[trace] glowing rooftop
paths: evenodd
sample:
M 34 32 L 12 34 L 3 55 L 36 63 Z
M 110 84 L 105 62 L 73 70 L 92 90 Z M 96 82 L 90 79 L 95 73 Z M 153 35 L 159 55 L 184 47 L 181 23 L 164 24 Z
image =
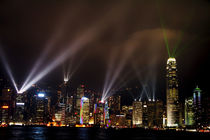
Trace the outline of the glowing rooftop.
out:
M 169 59 L 168 57 L 167 64 L 170 62 L 176 62 L 176 59 L 172 57 L 170 57 Z

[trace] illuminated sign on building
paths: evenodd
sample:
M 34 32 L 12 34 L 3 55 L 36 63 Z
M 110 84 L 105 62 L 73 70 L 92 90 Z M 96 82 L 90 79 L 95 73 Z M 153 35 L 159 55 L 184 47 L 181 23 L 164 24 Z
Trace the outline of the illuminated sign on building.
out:
M 21 105 L 25 105 L 25 103 L 16 103 L 16 105 L 19 105 L 17 106 Z
M 45 94 L 43 93 L 38 93 L 38 97 L 43 98 L 41 97 L 45 97 Z
M 10 107 L 8 106 L 2 106 L 2 109 L 8 109 Z

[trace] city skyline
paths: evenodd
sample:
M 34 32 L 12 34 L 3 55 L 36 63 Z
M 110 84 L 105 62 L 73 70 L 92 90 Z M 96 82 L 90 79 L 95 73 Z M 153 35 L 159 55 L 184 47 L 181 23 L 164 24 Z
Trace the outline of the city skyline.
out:
M 32 128 L 39 129 L 35 135 L 40 133 L 41 139 L 61 135 L 62 139 L 70 138 L 71 133 L 79 139 L 86 139 L 114 138 L 111 134 L 123 136 L 125 131 L 131 139 L 140 134 L 140 138 L 147 138 L 154 134 L 153 138 L 161 138 L 162 133 L 166 139 L 171 134 L 177 134 L 176 138 L 186 135 L 192 136 L 193 132 L 197 137 L 204 133 L 203 137 L 208 136 L 210 129 L 210 109 L 209 66 L 210 62 L 208 57 L 210 41 L 210 1 L 206 0 L 196 1 L 175 1 L 161 0 L 141 1 L 137 0 L 129 1 L 63 1 L 48 1 L 43 2 L 22 0 L 22 2 L 0 2 L 0 26 L 0 130 L 6 131 L 0 132 L 0 136 L 4 133 L 6 137 L 17 137 L 15 131 L 20 128 L 20 134 L 25 133 Z M 96 133 L 86 135 L 89 131 L 95 131 Z M 130 129 L 134 130 L 130 136 Z M 33 137 L 33 136 L 24 136 L 24 138 Z M 63 130 L 62 134 L 56 133 Z M 10 135 L 14 132 L 15 136 Z

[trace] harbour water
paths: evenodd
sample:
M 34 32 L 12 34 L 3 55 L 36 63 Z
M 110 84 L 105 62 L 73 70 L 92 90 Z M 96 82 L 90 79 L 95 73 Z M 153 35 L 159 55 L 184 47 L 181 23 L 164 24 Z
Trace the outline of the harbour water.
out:
M 98 140 L 96 139 L 103 140 L 107 140 L 111 139 L 116 140 L 120 140 L 124 139 L 131 140 L 138 140 L 140 139 L 145 140 L 143 139 L 149 140 L 164 139 L 166 140 L 171 139 L 175 140 L 182 139 L 187 139 L 191 138 L 196 139 L 208 139 L 210 138 L 210 134 L 209 133 L 187 132 L 165 131 L 144 130 L 142 129 L 118 129 L 120 130 L 113 129 L 91 128 L 83 128 L 53 127 L 8 127 L 4 128 L 0 128 L 0 139 L 3 140 L 31 140 L 29 139 L 38 140 L 46 140 L 50 139 L 67 140 Z

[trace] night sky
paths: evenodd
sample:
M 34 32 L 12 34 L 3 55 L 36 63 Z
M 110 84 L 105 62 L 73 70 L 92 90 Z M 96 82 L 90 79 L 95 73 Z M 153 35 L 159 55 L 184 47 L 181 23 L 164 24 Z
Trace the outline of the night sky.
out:
M 71 65 L 73 70 L 78 67 L 70 80 L 73 88 L 83 82 L 91 89 L 102 91 L 108 66 L 112 64 L 112 71 L 116 70 L 118 65 L 123 63 L 122 67 L 114 85 L 122 82 L 126 85 L 122 87 L 141 87 L 142 83 L 148 85 L 151 89 L 155 88 L 158 97 L 165 96 L 165 85 L 166 63 L 168 56 L 163 34 L 162 23 L 166 32 L 171 53 L 175 45 L 180 41 L 176 53 L 180 93 L 181 96 L 191 96 L 194 88 L 197 84 L 204 92 L 209 92 L 209 66 L 210 62 L 208 57 L 210 41 L 210 1 L 204 0 L 184 0 L 180 1 L 174 0 L 150 0 L 128 0 L 115 2 L 107 1 L 100 2 L 95 0 L 82 2 L 82 1 L 67 1 L 52 0 L 38 1 L 18 0 L 14 1 L 2 0 L 0 3 L 0 44 L 3 49 L 16 80 L 19 84 L 23 83 L 34 64 L 46 46 L 51 46 L 42 65 L 39 69 L 41 71 L 60 54 L 70 47 L 74 48 L 73 43 L 77 43 L 82 44 L 76 52 L 69 56 L 69 58 L 47 74 L 37 83 L 46 82 L 53 86 L 62 82 L 63 78 L 63 68 L 66 64 Z M 6 74 L 4 67 L 1 62 L 1 73 Z M 85 39 L 79 39 L 84 36 Z

